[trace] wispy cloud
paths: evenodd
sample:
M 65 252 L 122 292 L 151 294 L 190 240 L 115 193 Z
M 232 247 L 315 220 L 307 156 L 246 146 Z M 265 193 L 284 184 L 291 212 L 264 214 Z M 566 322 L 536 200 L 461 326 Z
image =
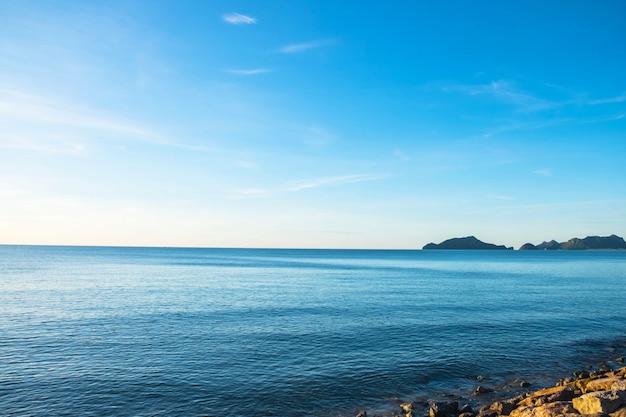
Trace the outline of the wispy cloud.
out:
M 237 25 L 246 24 L 256 24 L 257 22 L 256 18 L 238 13 L 232 12 L 233 13 L 224 14 L 222 17 L 223 20 L 228 23 Z
M 590 105 L 612 104 L 617 103 L 621 103 L 626 101 L 626 93 L 622 94 L 622 95 L 614 97 L 603 99 L 591 100 L 586 103 Z
M 511 83 L 507 81 L 499 80 L 488 84 L 474 85 L 452 85 L 446 86 L 442 89 L 447 92 L 460 92 L 472 96 L 485 95 L 490 96 L 498 100 L 515 106 L 524 111 L 536 111 L 548 109 L 560 106 L 561 103 L 551 101 L 540 98 L 518 89 Z
M 402 150 L 398 149 L 396 149 L 393 154 L 395 158 L 399 159 L 403 161 L 408 161 L 409 159 L 409 158 Z
M 255 69 L 223 69 L 224 72 L 236 75 L 245 75 L 243 76 L 251 75 L 255 75 L 259 74 L 268 73 L 272 71 L 271 69 L 263 68 L 257 68 Z
M 380 179 L 386 178 L 390 175 L 379 175 L 355 174 L 354 175 L 350 175 L 331 177 L 318 178 L 299 182 L 286 187 L 282 190 L 292 192 L 296 192 L 308 189 L 331 186 L 335 186 L 354 183 L 379 180 Z
M 337 41 L 330 39 L 322 40 L 301 43 L 295 43 L 286 45 L 277 50 L 282 53 L 297 53 L 305 51 L 310 49 L 317 48 L 334 44 Z
M 231 192 L 230 196 L 234 198 L 244 198 L 263 197 L 283 193 L 299 192 L 305 190 L 323 187 L 340 186 L 348 184 L 379 180 L 390 177 L 385 174 L 353 174 L 341 176 L 316 178 L 294 182 L 281 187 L 269 188 L 248 188 L 238 189 Z
M 78 154 L 85 152 L 85 144 L 90 140 L 105 136 L 197 151 L 214 151 L 215 149 L 201 145 L 186 144 L 173 141 L 151 129 L 110 114 L 105 114 L 74 103 L 49 97 L 45 97 L 23 91 L 0 87 L 0 121 L 5 127 L 0 134 L 0 148 L 17 149 L 50 153 Z
M 531 172 L 534 174 L 542 176 L 552 176 L 552 169 L 550 168 L 542 168 L 544 169 L 539 169 Z

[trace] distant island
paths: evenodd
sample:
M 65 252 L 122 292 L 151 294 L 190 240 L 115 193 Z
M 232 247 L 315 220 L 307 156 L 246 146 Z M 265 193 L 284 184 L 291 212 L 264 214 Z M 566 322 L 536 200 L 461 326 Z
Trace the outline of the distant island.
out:
M 473 236 L 467 236 L 469 237 L 447 239 L 439 244 L 429 243 L 422 248 L 423 250 L 436 249 L 451 249 L 474 250 L 511 250 L 514 248 L 501 245 L 497 245 L 483 242 Z
M 560 243 L 554 240 L 549 241 L 545 241 L 537 245 L 526 243 L 519 248 L 519 250 L 605 250 L 626 249 L 626 241 L 621 237 L 614 235 L 604 237 L 596 236 L 589 236 L 583 239 L 573 238 L 565 242 Z M 489 243 L 485 243 L 473 236 L 458 238 L 452 238 L 444 241 L 438 244 L 430 243 L 421 248 L 425 250 L 436 249 L 485 250 L 513 250 L 513 248 Z
M 540 244 L 536 245 L 529 243 L 522 245 L 518 250 L 587 250 L 626 249 L 626 241 L 621 237 L 615 235 L 611 235 L 606 237 L 594 236 L 589 236 L 583 239 L 573 238 L 565 242 L 560 243 L 554 240 L 548 241 L 550 242 L 545 241 Z

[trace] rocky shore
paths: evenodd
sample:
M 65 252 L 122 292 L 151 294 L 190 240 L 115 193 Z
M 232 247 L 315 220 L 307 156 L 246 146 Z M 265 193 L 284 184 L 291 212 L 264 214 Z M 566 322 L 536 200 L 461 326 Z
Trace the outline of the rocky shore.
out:
M 497 417 L 501 416 L 520 417 L 555 417 L 559 416 L 572 417 L 578 416 L 595 417 L 626 417 L 626 366 L 622 366 L 625 358 L 621 357 L 615 360 L 621 367 L 611 368 L 602 362 L 596 370 L 575 371 L 571 377 L 559 380 L 554 386 L 533 391 L 528 389 L 529 383 L 522 380 L 517 381 L 518 386 L 527 391 L 512 397 L 494 400 L 494 390 L 484 385 L 480 385 L 482 377 L 477 378 L 477 385 L 472 397 L 472 401 L 465 402 L 453 401 L 432 401 L 419 399 L 401 403 L 394 417 Z M 360 411 L 356 417 L 368 417 L 367 411 Z

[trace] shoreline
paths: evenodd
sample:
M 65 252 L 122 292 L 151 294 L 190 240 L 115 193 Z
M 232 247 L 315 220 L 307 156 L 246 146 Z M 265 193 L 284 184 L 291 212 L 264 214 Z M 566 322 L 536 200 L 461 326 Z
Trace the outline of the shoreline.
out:
M 583 370 L 573 371 L 570 376 L 562 377 L 550 384 L 537 385 L 520 378 L 510 381 L 491 384 L 487 377 L 476 376 L 476 387 L 473 392 L 459 393 L 441 393 L 435 396 L 418 396 L 409 401 L 397 401 L 396 408 L 382 413 L 366 410 L 362 410 L 356 413 L 356 417 L 381 417 L 385 416 L 402 417 L 498 417 L 502 416 L 519 417 L 555 417 L 559 416 L 572 417 L 578 416 L 597 417 L 626 417 L 626 369 L 624 356 L 620 356 L 594 366 L 589 365 Z

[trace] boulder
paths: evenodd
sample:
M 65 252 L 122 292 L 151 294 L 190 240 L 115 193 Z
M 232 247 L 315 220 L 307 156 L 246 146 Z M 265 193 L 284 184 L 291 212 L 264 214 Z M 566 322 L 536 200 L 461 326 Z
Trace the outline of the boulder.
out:
M 405 412 L 409 412 L 413 410 L 414 408 L 414 407 L 413 403 L 409 402 L 410 403 L 404 403 L 400 404 L 400 408 Z
M 491 404 L 490 409 L 493 410 L 497 411 L 499 415 L 503 415 L 506 416 L 510 414 L 517 406 L 516 402 L 514 401 L 498 401 Z
M 626 417 L 626 406 L 624 406 L 612 413 L 610 413 L 610 417 Z
M 618 409 L 622 405 L 624 400 L 618 392 L 612 391 L 597 391 L 588 393 L 573 399 L 573 407 L 581 414 L 590 414 L 601 413 L 608 414 Z
M 430 406 L 429 413 L 429 417 L 449 417 L 458 414 L 459 411 L 458 406 L 458 402 L 447 403 L 443 402 L 435 402 Z
M 510 413 L 510 417 L 569 417 L 580 416 L 572 406 L 571 402 L 553 402 L 535 406 L 523 406 L 517 408 Z
M 575 394 L 574 391 L 570 386 L 554 386 L 556 387 L 547 388 L 533 393 L 519 402 L 518 406 L 537 406 L 548 402 L 563 401 L 571 401 Z
M 624 380 L 620 377 L 617 377 L 613 377 L 601 378 L 593 380 L 587 383 L 585 388 L 587 392 L 599 391 L 603 391 L 610 390 L 616 382 Z

